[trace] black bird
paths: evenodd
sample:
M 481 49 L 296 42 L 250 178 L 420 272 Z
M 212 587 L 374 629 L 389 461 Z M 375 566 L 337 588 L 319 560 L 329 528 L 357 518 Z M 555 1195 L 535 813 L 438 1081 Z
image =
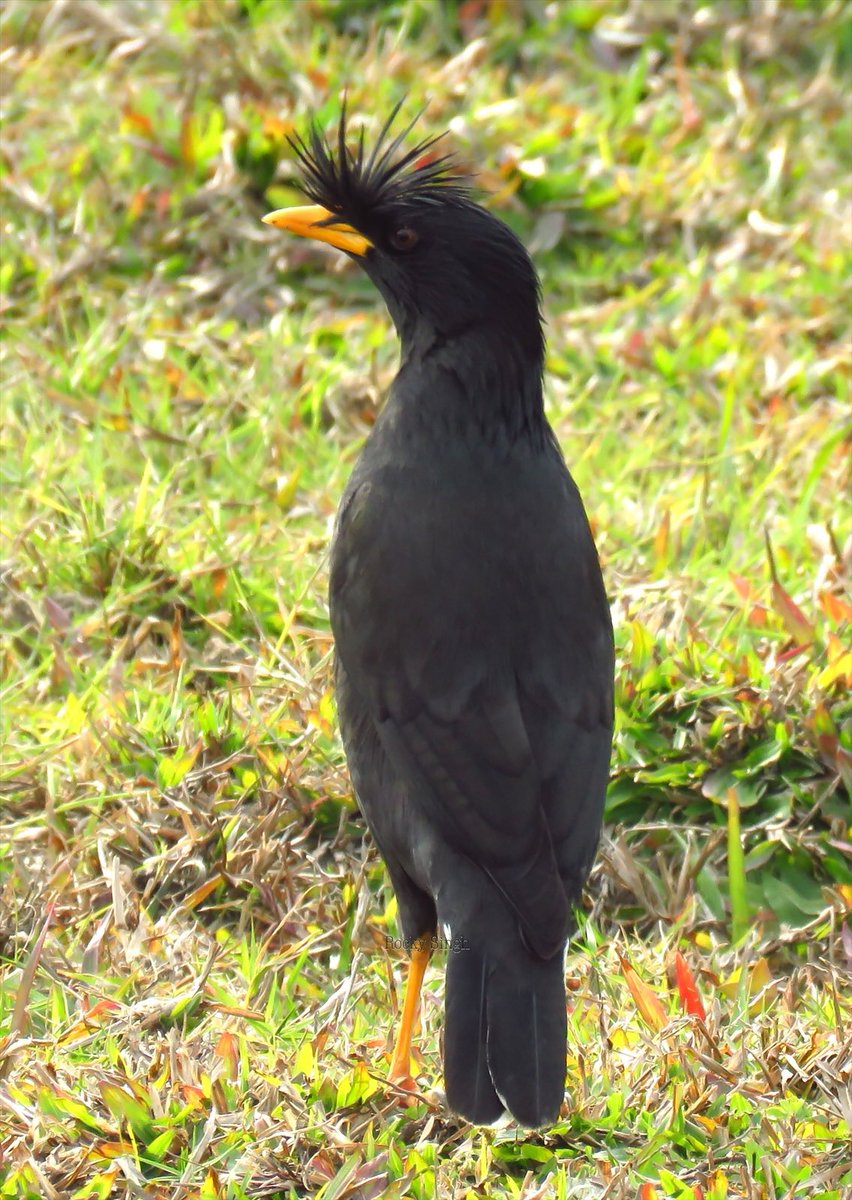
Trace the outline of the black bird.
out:
M 613 710 L 612 622 L 585 509 L 544 413 L 542 377 L 545 350 L 537 275 L 522 242 L 497 217 L 477 205 L 452 159 L 435 151 L 436 137 L 401 152 L 412 125 L 392 137 L 396 108 L 371 152 L 348 146 L 344 110 L 334 151 L 316 128 L 293 142 L 310 206 L 274 212 L 265 222 L 339 247 L 358 262 L 383 296 L 401 340 L 401 367 L 344 492 L 333 542 L 330 595 L 340 725 L 355 792 L 390 875 L 412 961 L 391 1078 L 408 1076 L 411 1031 L 433 934 L 448 938 L 443 1070 L 448 1105 L 475 1123 L 493 1123 L 506 1109 L 522 1125 L 536 1127 L 555 1121 L 562 1103 L 566 1065 L 565 945 L 572 930 L 572 912 L 596 850 L 609 771 Z

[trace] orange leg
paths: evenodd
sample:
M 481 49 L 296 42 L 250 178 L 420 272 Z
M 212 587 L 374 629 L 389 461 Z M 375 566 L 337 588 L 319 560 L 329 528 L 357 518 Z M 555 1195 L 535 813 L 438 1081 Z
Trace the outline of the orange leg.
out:
M 426 935 L 414 943 L 410 960 L 400 1027 L 390 1068 L 389 1079 L 394 1082 L 410 1078 L 411 1041 L 419 1006 L 419 998 L 422 984 L 431 951 L 429 935 Z

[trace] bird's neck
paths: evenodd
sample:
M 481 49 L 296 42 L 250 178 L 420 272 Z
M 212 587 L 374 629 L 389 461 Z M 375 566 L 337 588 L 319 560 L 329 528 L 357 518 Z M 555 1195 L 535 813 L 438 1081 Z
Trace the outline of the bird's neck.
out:
M 406 393 L 408 380 L 416 381 L 416 390 L 421 392 L 422 418 L 468 437 L 482 436 L 488 441 L 546 440 L 547 427 L 544 412 L 542 378 L 544 346 L 527 349 L 513 338 L 495 338 L 492 332 L 479 326 L 473 326 L 450 337 L 435 335 L 403 340 L 399 381 Z

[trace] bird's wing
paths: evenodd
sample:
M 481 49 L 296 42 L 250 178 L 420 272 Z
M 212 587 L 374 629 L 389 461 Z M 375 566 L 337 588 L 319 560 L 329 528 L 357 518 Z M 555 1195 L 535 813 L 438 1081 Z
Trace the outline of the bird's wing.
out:
M 581 819 L 589 784 L 602 785 L 585 749 L 576 756 L 581 778 L 573 778 L 570 747 L 591 735 L 609 760 L 608 708 L 611 704 L 611 645 L 603 595 L 584 595 L 586 577 L 599 578 L 596 558 L 580 506 L 583 553 L 593 556 L 579 574 L 569 561 L 553 563 L 549 545 L 541 548 L 541 579 L 507 578 L 497 553 L 473 554 L 451 522 L 436 521 L 445 533 L 437 542 L 410 520 L 411 504 L 392 504 L 379 478 L 355 486 L 341 514 L 332 565 L 331 604 L 337 650 L 350 681 L 368 707 L 384 747 L 408 793 L 448 841 L 488 872 L 517 912 L 530 945 L 551 954 L 567 934 L 572 899 L 559 875 L 560 841 L 572 837 L 572 808 Z M 494 507 L 484 503 L 482 513 L 468 522 L 487 542 L 490 523 L 496 530 Z M 601 794 L 585 813 L 595 826 L 580 833 L 595 846 L 600 820 Z M 410 514 L 403 530 L 395 514 L 397 510 Z

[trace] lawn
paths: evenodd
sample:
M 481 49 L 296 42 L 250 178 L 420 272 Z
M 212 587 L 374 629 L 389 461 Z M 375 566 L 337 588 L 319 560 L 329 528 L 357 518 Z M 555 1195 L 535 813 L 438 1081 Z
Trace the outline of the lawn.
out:
M 852 266 L 852 8 L 847 3 L 641 0 L 397 0 L 6 0 L 0 11 L 2 286 L 2 807 L 0 811 L 0 1198 L 178 1200 L 456 1198 L 847 1200 L 852 1194 L 852 730 L 849 279 Z M 440 1104 L 441 960 L 427 973 L 416 1093 L 383 1083 L 404 970 L 391 890 L 352 800 L 335 721 L 326 592 L 328 543 L 338 496 L 395 370 L 398 347 L 371 284 L 338 253 L 263 226 L 262 213 L 299 199 L 288 133 L 337 121 L 343 92 L 369 139 L 398 99 L 475 174 L 484 200 L 526 240 L 541 272 L 548 325 L 547 406 L 595 529 L 617 631 L 617 728 L 605 836 L 568 957 L 569 1065 L 563 1117 L 551 1130 L 475 1129 Z

